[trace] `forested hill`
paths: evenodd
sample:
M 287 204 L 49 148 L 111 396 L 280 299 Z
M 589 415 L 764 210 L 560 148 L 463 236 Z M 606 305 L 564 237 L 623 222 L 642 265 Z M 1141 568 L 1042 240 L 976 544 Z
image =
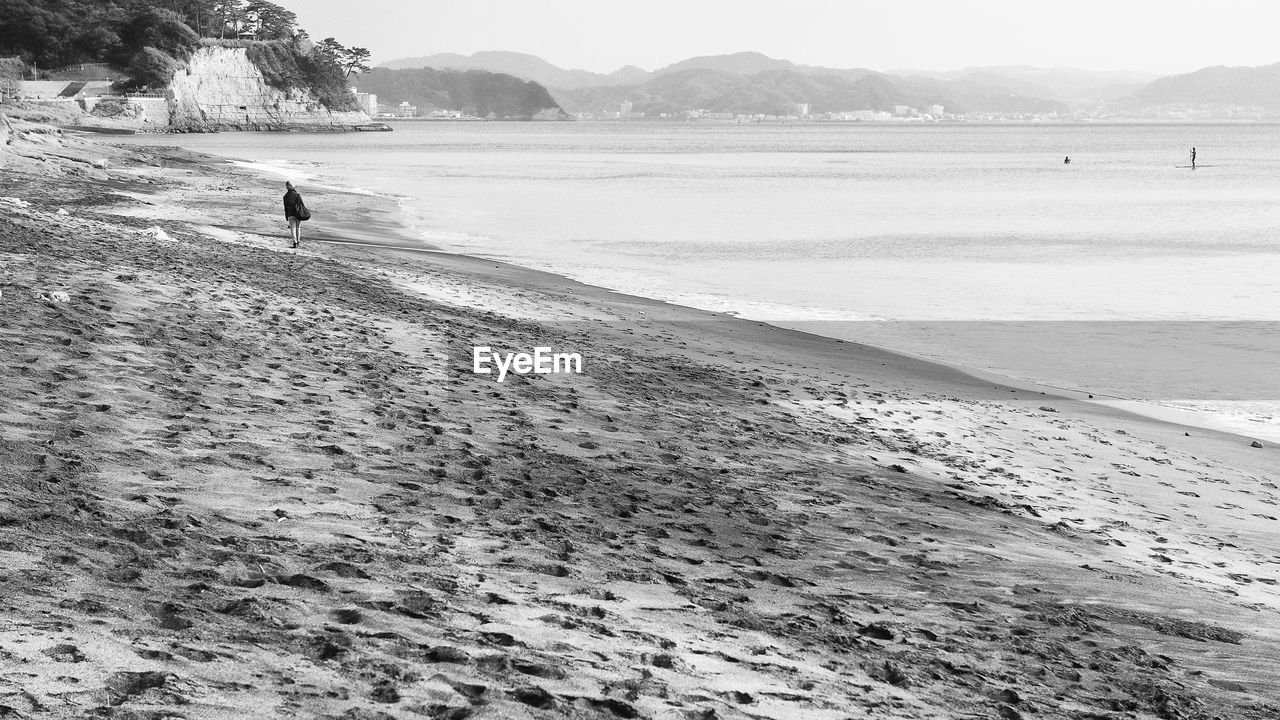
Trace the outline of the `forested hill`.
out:
M 235 39 L 243 33 L 257 40 L 294 40 L 299 32 L 295 14 L 281 6 L 261 0 L 0 0 L 0 56 L 18 56 L 29 64 L 48 69 L 72 64 L 104 62 L 125 68 L 144 47 L 150 46 L 174 55 L 200 38 Z
M 379 67 L 361 75 L 358 80 L 359 91 L 377 94 L 380 105 L 392 105 L 407 102 L 421 109 L 444 109 L 468 111 L 480 117 L 499 119 L 568 119 L 559 105 L 542 85 L 504 74 L 478 70 L 457 71 L 426 68 L 397 70 Z
M 634 110 L 650 116 L 699 108 L 714 112 L 788 114 L 795 103 L 808 103 L 813 113 L 834 112 L 855 109 L 891 110 L 897 105 L 924 107 L 936 104 L 945 106 L 948 112 L 1054 113 L 1068 110 L 1064 103 L 1023 96 L 996 88 L 947 83 L 919 78 L 902 78 L 869 71 L 846 71 L 845 76 L 808 74 L 792 70 L 778 69 L 748 74 L 701 68 L 691 68 L 663 74 L 640 85 L 584 88 L 556 93 L 563 106 L 570 113 L 618 107 L 624 101 L 632 103 Z
M 0 0 L 0 57 L 15 56 L 32 68 L 45 71 L 83 63 L 105 63 L 126 72 L 134 89 L 166 87 L 178 71 L 184 68 L 197 49 L 212 44 L 247 48 L 251 60 L 262 71 L 269 84 L 281 90 L 306 89 L 327 108 L 337 111 L 356 110 L 355 100 L 347 87 L 347 75 L 364 69 L 370 52 L 362 48 L 347 48 L 331 38 L 314 43 L 300 27 L 294 13 L 267 0 Z
M 1251 106 L 1280 111 L 1280 63 L 1258 67 L 1209 67 L 1191 73 L 1158 79 L 1126 99 L 1124 104 L 1135 107 L 1184 106 Z
M 504 51 L 481 51 L 469 56 L 447 53 L 401 59 L 382 63 L 384 67 L 395 69 L 431 68 L 461 70 L 476 69 L 507 74 L 534 81 L 550 89 L 575 89 L 584 87 L 607 86 L 639 83 L 649 79 L 649 73 L 634 66 L 627 66 L 607 75 L 577 69 L 567 70 L 555 66 L 539 57 L 528 54 Z

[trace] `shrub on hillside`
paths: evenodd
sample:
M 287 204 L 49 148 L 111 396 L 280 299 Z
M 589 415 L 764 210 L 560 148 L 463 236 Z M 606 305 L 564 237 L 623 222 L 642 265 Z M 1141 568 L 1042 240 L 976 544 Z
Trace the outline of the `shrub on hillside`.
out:
M 247 54 L 250 60 L 263 75 L 268 85 L 284 91 L 299 89 L 309 90 L 323 106 L 334 111 L 351 111 L 359 109 L 354 97 L 350 91 L 342 71 L 332 60 L 315 51 L 304 54 L 296 43 L 289 41 L 251 42 L 247 47 Z
M 117 59 L 121 62 L 130 61 L 135 57 L 138 48 L 152 47 L 173 58 L 186 60 L 200 43 L 200 37 L 175 13 L 167 10 L 148 8 L 134 14 L 127 23 L 122 24 L 118 32 L 122 45 L 121 49 L 126 55 Z
M 200 42 L 204 46 L 212 47 L 235 48 L 247 48 L 257 43 L 257 41 L 228 38 L 202 38 Z
M 329 59 L 314 51 L 303 56 L 300 64 L 303 69 L 305 79 L 312 91 L 327 108 L 336 111 L 357 111 L 359 107 L 354 95 L 351 91 L 343 71 Z
M 128 69 L 130 77 L 130 86 L 137 88 L 147 87 L 152 88 L 161 88 L 169 84 L 176 72 L 182 68 L 183 64 L 166 53 L 153 47 L 148 46 L 144 48 L 131 59 Z
M 298 62 L 300 54 L 292 43 L 281 41 L 268 41 L 266 42 L 249 42 L 244 45 L 248 58 L 263 75 L 268 85 L 281 90 L 289 90 L 303 87 L 303 73 Z

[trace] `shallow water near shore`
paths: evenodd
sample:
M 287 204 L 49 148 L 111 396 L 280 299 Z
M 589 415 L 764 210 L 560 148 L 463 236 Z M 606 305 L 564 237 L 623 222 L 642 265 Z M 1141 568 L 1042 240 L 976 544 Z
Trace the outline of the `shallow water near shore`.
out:
M 399 123 L 394 133 L 341 135 L 233 134 L 142 139 L 252 161 L 316 183 L 397 195 L 423 241 L 451 250 L 550 270 L 605 287 L 884 346 L 944 361 L 1122 400 L 1152 401 L 1213 415 L 1218 427 L 1280 440 L 1280 390 L 1272 365 L 1280 338 L 1280 127 L 1267 125 L 822 125 Z M 1181 168 L 1191 145 L 1199 147 L 1200 169 Z

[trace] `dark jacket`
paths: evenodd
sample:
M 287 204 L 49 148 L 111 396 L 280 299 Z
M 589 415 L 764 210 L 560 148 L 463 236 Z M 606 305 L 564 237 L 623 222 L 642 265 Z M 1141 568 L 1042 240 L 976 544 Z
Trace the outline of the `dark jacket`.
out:
M 300 217 L 300 208 L 303 204 L 300 194 L 295 190 L 291 189 L 283 197 L 284 210 L 286 218 L 293 217 Z

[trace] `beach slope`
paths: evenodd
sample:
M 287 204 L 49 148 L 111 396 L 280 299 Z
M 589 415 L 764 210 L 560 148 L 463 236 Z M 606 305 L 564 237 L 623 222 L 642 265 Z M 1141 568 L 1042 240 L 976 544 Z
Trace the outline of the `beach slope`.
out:
M 411 248 L 411 238 L 358 227 L 361 217 L 387 218 L 390 202 L 334 192 L 308 193 L 319 226 L 301 251 L 287 250 L 275 185 L 174 150 L 124 151 L 29 129 L 8 146 L 0 190 L 0 678 L 0 715 L 19 717 L 211 718 L 1273 718 L 1280 714 L 1276 453 L 1224 435 L 1187 438 L 1182 429 L 990 382 L 880 350 L 615 294 L 521 268 L 430 252 L 337 243 L 374 239 Z M 494 377 L 469 371 L 475 345 L 513 350 L 547 346 L 583 355 L 583 374 Z

